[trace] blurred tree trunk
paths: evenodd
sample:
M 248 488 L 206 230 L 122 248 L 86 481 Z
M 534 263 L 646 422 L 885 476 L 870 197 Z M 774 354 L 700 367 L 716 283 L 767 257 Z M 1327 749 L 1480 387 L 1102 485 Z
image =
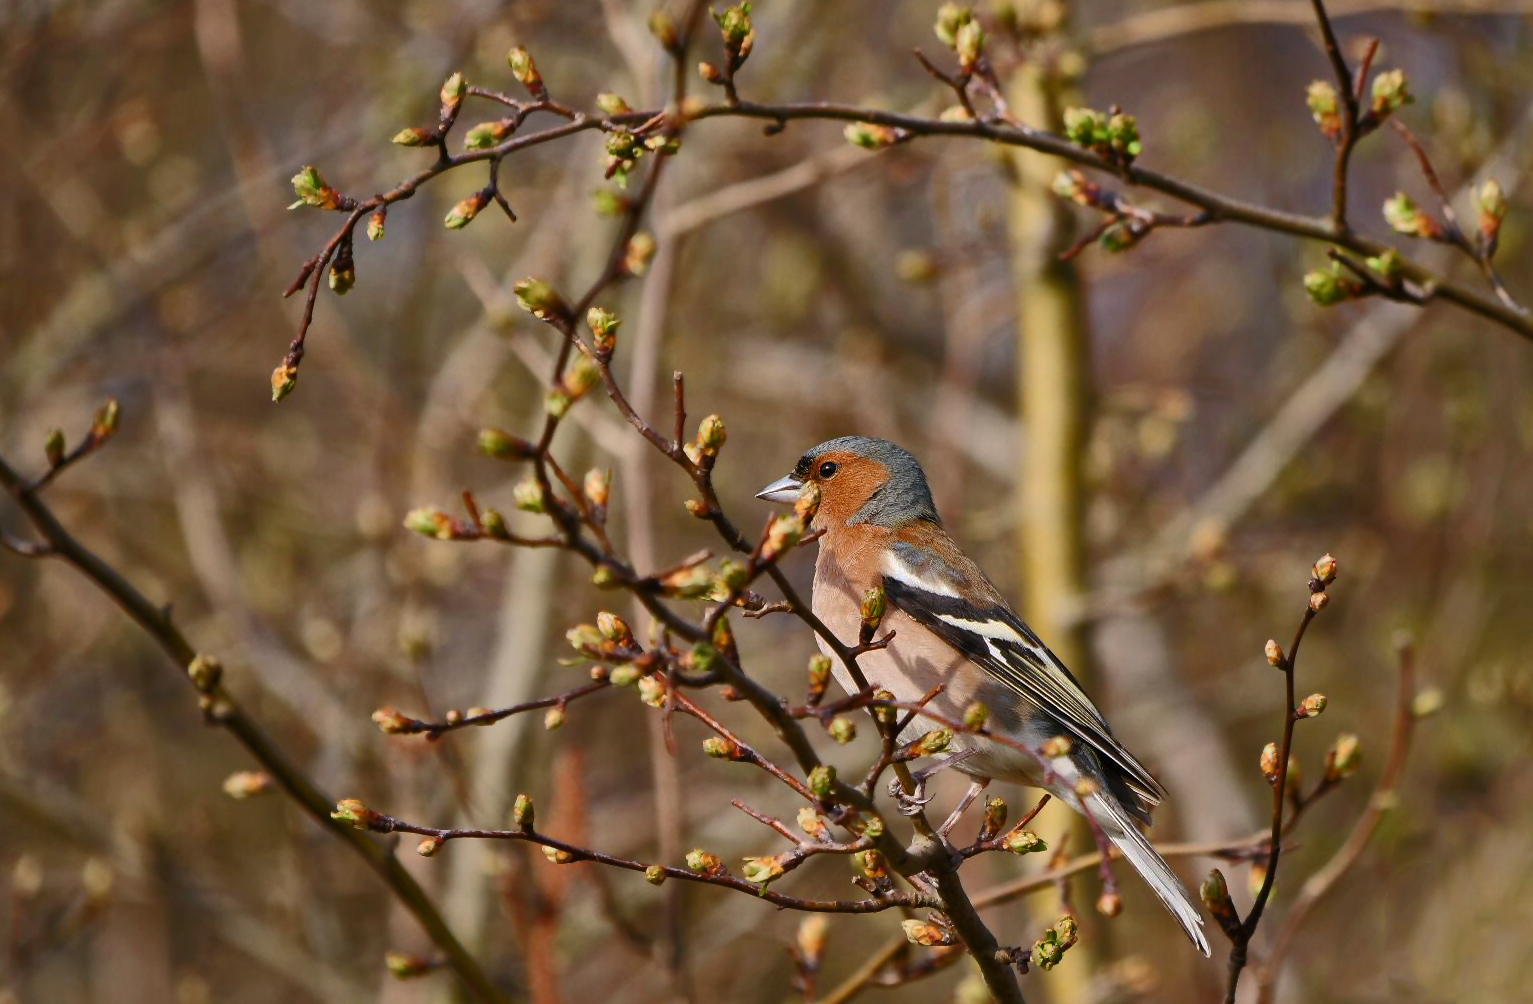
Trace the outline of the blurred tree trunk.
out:
M 1085 442 L 1091 418 L 1089 340 L 1080 278 L 1074 266 L 1059 256 L 1071 244 L 1073 227 L 1068 207 L 1050 191 L 1050 182 L 1060 165 L 1051 157 L 1016 148 L 1010 155 L 1015 178 L 1009 216 L 1017 309 L 1019 406 L 1027 444 L 1020 480 L 1019 559 L 1024 618 L 1089 690 L 1091 675 L 1083 620 L 1076 614 L 1086 590 L 1084 467 Z M 1045 60 L 1028 60 L 1014 72 L 1006 88 L 1012 111 L 1023 123 L 1059 132 L 1063 84 Z M 1089 975 L 1097 968 L 1083 956 L 1052 972 L 1047 996 L 1056 1001 L 1085 1000 Z M 1084 848 L 1092 842 L 1085 824 L 1077 818 L 1070 832 L 1072 844 Z M 1098 942 L 1084 941 L 1071 950 L 1097 953 Z M 1055 919 L 1052 914 L 1037 919 L 1044 925 Z

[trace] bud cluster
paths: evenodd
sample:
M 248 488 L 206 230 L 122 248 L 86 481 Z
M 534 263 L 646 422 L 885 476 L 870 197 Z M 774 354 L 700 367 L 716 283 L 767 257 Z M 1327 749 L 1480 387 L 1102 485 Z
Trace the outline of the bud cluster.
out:
M 1077 924 L 1073 917 L 1066 916 L 1046 931 L 1042 939 L 1034 944 L 1031 954 L 1031 962 L 1047 972 L 1060 962 L 1065 952 L 1079 941 Z
M 1065 134 L 1070 141 L 1107 159 L 1124 164 L 1130 164 L 1142 153 L 1142 143 L 1137 130 L 1137 121 L 1134 116 L 1123 113 L 1114 108 L 1105 113 L 1085 107 L 1074 107 L 1066 110 L 1063 117 Z

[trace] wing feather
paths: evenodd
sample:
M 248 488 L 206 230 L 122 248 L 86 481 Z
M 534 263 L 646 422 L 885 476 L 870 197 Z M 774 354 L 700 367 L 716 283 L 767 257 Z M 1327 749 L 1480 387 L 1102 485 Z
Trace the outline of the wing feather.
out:
M 1059 721 L 1072 736 L 1088 744 L 1110 763 L 1120 768 L 1129 787 L 1150 805 L 1159 804 L 1165 791 L 1139 761 L 1115 739 L 1105 719 L 1065 666 L 1008 606 L 975 566 L 954 571 L 971 572 L 985 588 L 956 589 L 953 580 L 901 560 L 903 548 L 896 547 L 885 566 L 883 582 L 888 601 L 979 666 Z

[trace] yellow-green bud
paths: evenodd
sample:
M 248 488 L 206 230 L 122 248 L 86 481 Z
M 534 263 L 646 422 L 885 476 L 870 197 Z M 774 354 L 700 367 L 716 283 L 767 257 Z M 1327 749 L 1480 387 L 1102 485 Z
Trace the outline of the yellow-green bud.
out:
M 403 526 L 412 531 L 434 539 L 449 540 L 455 536 L 455 521 L 446 513 L 435 507 L 419 507 L 408 512 L 403 521 Z
M 968 7 L 955 3 L 949 2 L 941 5 L 938 9 L 934 26 L 934 32 L 941 42 L 949 47 L 956 47 L 959 29 L 972 21 L 972 13 Z
M 688 852 L 685 859 L 687 868 L 696 873 L 706 875 L 716 875 L 723 871 L 722 861 L 715 855 L 700 848 L 694 848 Z
M 465 198 L 456 204 L 444 218 L 443 224 L 448 229 L 461 229 L 467 226 L 482 210 L 489 203 L 491 193 L 487 190 L 482 190 Z
M 829 828 L 827 822 L 816 811 L 812 806 L 805 805 L 799 809 L 797 815 L 797 822 L 801 830 L 815 840 L 823 840 L 829 838 Z
M 346 799 L 337 803 L 331 814 L 331 818 L 339 822 L 346 823 L 358 829 L 367 830 L 382 819 L 380 814 L 370 809 L 358 799 Z
M 1327 753 L 1325 764 L 1326 780 L 1333 782 L 1354 774 L 1361 762 L 1360 742 L 1356 734 L 1344 733 L 1337 737 Z
M 1320 715 L 1327 708 L 1328 700 L 1324 694 L 1316 693 L 1308 696 L 1301 702 L 1296 717 L 1303 718 L 1311 718 Z
M 596 100 L 597 107 L 607 115 L 620 115 L 632 110 L 628 104 L 620 95 L 610 92 L 604 92 L 597 95 Z
M 783 861 L 778 857 L 746 857 L 742 870 L 742 875 L 746 881 L 764 886 L 781 876 L 784 872 Z
M 811 793 L 822 799 L 829 797 L 835 789 L 837 777 L 835 766 L 822 764 L 811 771 L 808 778 L 808 787 Z
M 471 150 L 490 149 L 511 134 L 513 124 L 511 120 L 499 120 L 482 122 L 470 128 L 466 133 L 464 139 L 465 148 Z
M 466 82 L 461 72 L 454 72 L 445 81 L 440 92 L 440 97 L 444 114 L 454 114 L 461 104 L 467 90 Z
M 414 721 L 391 707 L 385 707 L 375 710 L 371 716 L 371 720 L 386 734 L 403 734 L 408 732 Z
M 370 214 L 366 232 L 369 240 L 374 241 L 380 240 L 385 236 L 386 216 L 386 207 L 381 207 Z
M 971 71 L 982 55 L 985 38 L 983 28 L 978 21 L 971 20 L 959 28 L 955 37 L 955 49 L 961 68 L 966 71 Z
M 273 370 L 271 377 L 272 398 L 273 402 L 279 402 L 287 396 L 295 389 L 298 372 L 297 367 L 284 363 Z
M 855 740 L 856 734 L 856 724 L 852 719 L 846 716 L 837 716 L 830 721 L 828 731 L 833 740 L 840 744 L 848 744 Z
M 877 629 L 885 614 L 887 605 L 887 598 L 886 593 L 882 586 L 875 586 L 864 593 L 859 606 L 863 627 Z
M 1407 75 L 1401 70 L 1396 69 L 1379 73 L 1374 79 L 1372 87 L 1372 101 L 1371 110 L 1376 116 L 1383 117 L 1414 101 L 1414 97 L 1409 93 Z
M 546 513 L 546 503 L 543 488 L 536 478 L 530 475 L 517 484 L 513 490 L 513 500 L 517 509 L 532 513 Z
M 699 425 L 697 440 L 700 447 L 706 455 L 716 455 L 727 439 L 727 434 L 723 420 L 720 416 L 713 414 L 703 419 Z
M 443 838 L 436 836 L 427 836 L 418 843 L 416 850 L 419 855 L 425 857 L 431 857 L 436 855 L 440 850 L 444 843 Z
M 877 150 L 889 147 L 898 141 L 899 135 L 897 131 L 890 127 L 868 123 L 858 122 L 846 126 L 843 132 L 845 139 L 853 145 L 866 149 Z
M 1327 553 L 1318 560 L 1312 568 L 1312 577 L 1317 580 L 1323 585 L 1330 585 L 1337 577 L 1337 562 L 1333 556 Z
M 902 922 L 902 928 L 908 941 L 914 944 L 926 947 L 935 947 L 953 944 L 953 937 L 936 924 L 916 919 L 909 919 Z
M 567 315 L 568 308 L 559 293 L 548 283 L 539 279 L 530 277 L 517 282 L 512 288 L 520 307 L 539 319 L 545 321 Z
M 546 710 L 544 716 L 544 728 L 548 731 L 556 731 L 564 725 L 566 718 L 565 709 L 561 706 L 556 705 Z
M 402 129 L 392 137 L 391 142 L 397 145 L 408 147 L 422 147 L 433 143 L 436 138 L 436 133 L 428 129 L 416 127 Z
M 532 799 L 524 793 L 519 793 L 515 798 L 512 811 L 512 823 L 518 828 L 525 831 L 531 830 L 535 824 L 535 807 Z
M 647 867 L 644 873 L 645 879 L 650 885 L 659 886 L 663 884 L 668 876 L 663 866 L 655 864 Z
M 1008 832 L 1003 839 L 1002 844 L 1005 850 L 1018 855 L 1040 852 L 1047 850 L 1047 843 L 1035 833 L 1019 825 Z
M 226 778 L 222 786 L 225 794 L 236 800 L 243 800 L 260 795 L 270 790 L 273 782 L 270 775 L 262 771 L 239 771 L 231 774 Z
M 188 665 L 187 672 L 195 688 L 200 692 L 206 694 L 216 689 L 220 683 L 223 670 L 220 661 L 215 657 L 198 653 Z
M 63 461 L 66 451 L 66 442 L 62 430 L 55 428 L 48 431 L 45 437 L 44 447 L 46 459 L 50 468 L 58 467 Z
M 973 731 L 978 731 L 984 728 L 988 720 L 989 712 L 987 706 L 980 702 L 973 702 L 966 707 L 962 717 L 965 727 Z
M 1259 766 L 1262 774 L 1270 785 L 1275 785 L 1279 777 L 1279 751 L 1276 742 L 1269 742 L 1264 746 L 1259 759 Z

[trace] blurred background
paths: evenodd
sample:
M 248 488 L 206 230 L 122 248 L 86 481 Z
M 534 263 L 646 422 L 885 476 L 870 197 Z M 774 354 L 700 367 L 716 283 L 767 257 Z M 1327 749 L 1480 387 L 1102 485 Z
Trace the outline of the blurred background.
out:
M 769 140 L 756 122 L 706 121 L 687 133 L 648 225 L 661 247 L 648 275 L 601 298 L 624 317 L 618 362 L 642 411 L 664 412 L 672 369 L 684 369 L 693 415 L 721 412 L 731 433 L 716 476 L 727 510 L 747 529 L 767 515 L 751 495 L 821 439 L 852 432 L 895 438 L 924 460 L 949 528 L 1098 694 L 1118 733 L 1170 788 L 1157 839 L 1246 838 L 1270 811 L 1256 756 L 1279 727 L 1280 680 L 1261 657 L 1265 639 L 1291 637 L 1312 560 L 1333 551 L 1342 575 L 1304 647 L 1299 686 L 1331 697 L 1325 717 L 1299 725 L 1298 758 L 1313 778 L 1338 731 L 1361 736 L 1364 768 L 1305 821 L 1279 881 L 1269 926 L 1353 825 L 1384 759 L 1396 686 L 1391 638 L 1408 630 L 1443 710 L 1420 727 L 1399 797 L 1368 854 L 1298 935 L 1282 1000 L 1526 1001 L 1533 895 L 1533 576 L 1533 345 L 1451 306 L 1311 305 L 1300 282 L 1324 249 L 1235 226 L 1157 232 L 1128 254 L 1056 259 L 1092 219 L 1045 194 L 1058 165 L 964 141 L 922 140 L 876 156 L 847 146 L 836 123 L 798 122 Z M 465 487 L 506 510 L 517 470 L 475 454 L 479 427 L 533 428 L 554 334 L 514 307 L 509 283 L 531 273 L 578 292 L 597 271 L 614 229 L 591 206 L 604 166 L 596 134 L 534 148 L 509 160 L 501 178 L 521 223 L 489 212 L 462 233 L 442 229 L 441 215 L 484 182 L 477 170 L 454 171 L 390 213 L 384 241 L 357 244 L 357 288 L 342 301 L 323 290 L 298 391 L 274 407 L 266 378 L 292 338 L 301 305 L 279 295 L 339 219 L 285 210 L 291 174 L 311 162 L 345 193 L 380 192 L 429 158 L 387 143 L 402 126 L 431 124 L 444 76 L 513 91 L 505 50 L 528 45 L 556 99 L 585 108 L 604 90 L 652 107 L 661 73 L 643 1 L 19 1 L 0 11 L 0 450 L 34 474 L 50 427 L 79 437 L 101 399 L 122 400 L 122 434 L 48 492 L 64 522 L 175 615 L 199 649 L 222 655 L 230 685 L 324 789 L 421 823 L 500 825 L 517 790 L 532 793 L 548 831 L 641 860 L 776 853 L 782 841 L 728 806 L 731 796 L 785 817 L 797 806 L 753 771 L 697 756 L 698 728 L 678 723 L 679 757 L 665 756 L 652 711 L 617 693 L 575 704 L 557 734 L 530 715 L 433 744 L 383 736 L 367 718 L 381 704 L 419 715 L 526 700 L 575 685 L 563 631 L 613 602 L 565 555 L 429 542 L 400 528 L 408 508 L 453 502 Z M 224 733 L 204 727 L 184 680 L 106 598 L 65 565 L 0 556 L 0 1001 L 445 1001 L 453 978 L 393 981 L 381 963 L 387 949 L 430 955 L 430 944 L 357 860 L 277 794 L 233 801 L 223 780 L 253 766 Z M 1017 112 L 1037 124 L 1080 102 L 1137 113 L 1148 165 L 1259 203 L 1318 214 L 1328 205 L 1332 154 L 1303 104 L 1307 82 L 1330 76 L 1303 3 L 1038 2 L 1016 4 L 1026 59 L 997 58 Z M 799 918 L 717 890 L 547 865 L 533 847 L 456 845 L 425 861 L 403 855 L 498 981 L 535 1001 L 795 1000 L 786 950 Z M 1513 294 L 1533 299 L 1526 209 L 1533 63 L 1527 2 L 1339 5 L 1342 41 L 1382 38 L 1377 67 L 1406 69 L 1418 102 L 1403 112 L 1452 191 L 1494 173 L 1513 200 L 1499 259 Z M 931 30 L 936 3 L 761 0 L 742 90 L 752 100 L 840 100 L 936 114 L 948 100 L 909 53 L 944 55 Z M 1093 912 L 1095 877 L 1073 885 L 1086 940 L 1060 969 L 1026 979 L 1029 1000 L 1212 1000 L 1224 966 L 1197 958 L 1140 883 L 1124 873 L 1125 915 L 1108 925 Z M 688 487 L 598 399 L 577 405 L 557 444 L 566 468 L 614 467 L 614 537 L 645 568 L 717 543 L 682 507 Z M 1387 129 L 1364 142 L 1354 162 L 1353 222 L 1383 236 L 1378 207 L 1397 188 L 1436 208 L 1409 152 Z M 784 693 L 798 693 L 812 638 L 792 618 L 736 622 L 746 666 Z M 899 928 L 891 915 L 833 919 L 822 990 L 837 984 Z M 1061 910 L 1055 890 L 990 912 L 1002 942 L 1031 944 Z M 851 893 L 843 860 L 813 862 L 783 885 L 808 896 Z M 988 855 L 965 868 L 970 889 L 1044 869 L 1044 861 Z M 949 1000 L 967 963 L 917 985 L 867 993 L 890 1001 Z M 1246 868 L 1226 868 L 1238 903 L 1249 904 Z M 749 736 L 768 739 L 747 713 L 719 705 Z M 1036 829 L 1056 841 L 1069 820 L 1049 812 Z M 1437 262 L 1473 282 L 1471 263 L 1438 254 Z M 1191 886 L 1214 862 L 1180 860 Z M 865 765 L 867 737 L 836 759 Z M 696 56 L 719 59 L 711 29 Z M 789 571 L 807 587 L 808 552 Z

